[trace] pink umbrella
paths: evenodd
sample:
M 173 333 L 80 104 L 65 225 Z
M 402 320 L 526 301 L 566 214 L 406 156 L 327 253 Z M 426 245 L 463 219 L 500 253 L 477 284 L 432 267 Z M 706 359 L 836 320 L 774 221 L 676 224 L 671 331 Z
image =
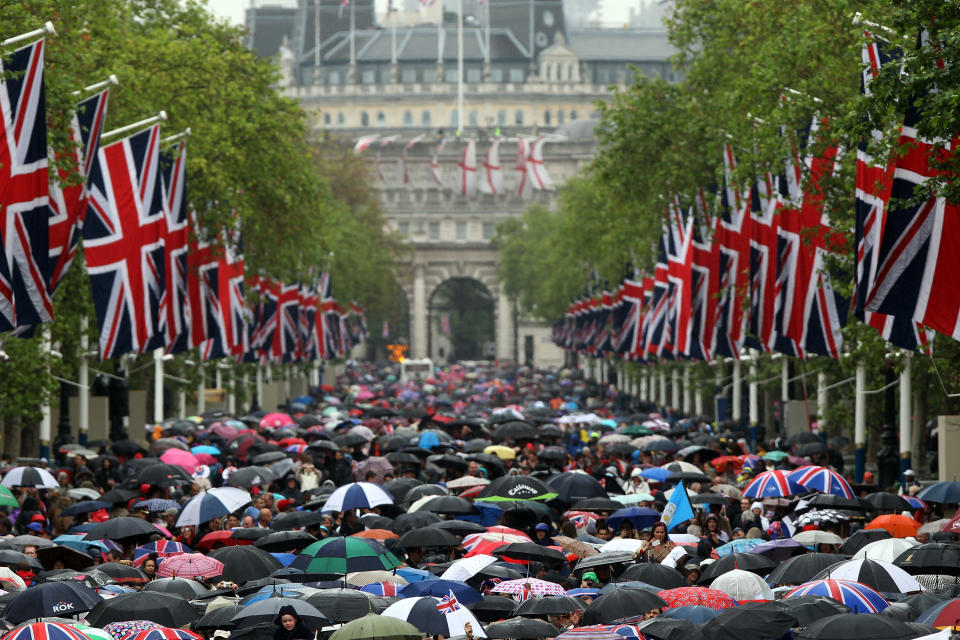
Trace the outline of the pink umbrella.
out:
M 199 454 L 194 454 L 197 460 L 200 465 L 213 465 L 217 463 L 217 460 L 212 455 L 205 453 L 197 453 Z
M 166 451 L 160 456 L 160 460 L 165 463 L 181 467 L 190 474 L 193 474 L 197 467 L 201 464 L 195 455 L 190 452 L 171 448 Z
M 521 598 L 534 596 L 553 595 L 564 595 L 565 592 L 562 586 L 556 583 L 546 581 L 533 578 L 522 578 L 502 582 L 497 585 L 491 590 L 496 593 L 507 593 Z
M 277 428 L 285 426 L 294 425 L 295 422 L 291 416 L 285 413 L 276 412 L 274 413 L 270 413 L 263 417 L 260 422 L 260 428 Z
M 164 559 L 158 570 L 158 575 L 162 577 L 207 578 L 222 575 L 224 567 L 223 563 L 209 556 L 198 553 L 175 555 Z

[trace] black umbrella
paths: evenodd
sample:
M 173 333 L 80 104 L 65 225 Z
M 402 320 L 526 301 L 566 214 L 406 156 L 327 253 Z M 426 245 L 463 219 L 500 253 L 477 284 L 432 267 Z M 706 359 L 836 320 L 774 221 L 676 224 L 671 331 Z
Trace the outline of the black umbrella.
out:
M 323 519 L 323 513 L 316 511 L 295 511 L 293 512 L 280 515 L 271 523 L 274 530 L 281 531 L 303 528 L 313 524 L 319 524 Z
M 446 515 L 459 515 L 474 514 L 478 512 L 471 502 L 463 498 L 452 496 L 437 496 L 424 503 L 419 509 L 426 510 L 435 513 Z
M 960 545 L 951 543 L 930 542 L 907 549 L 894 560 L 893 564 L 900 567 L 912 575 L 937 574 L 960 576 Z
M 422 484 L 412 488 L 404 496 L 403 502 L 412 503 L 424 497 L 431 496 L 444 496 L 449 495 L 449 491 L 445 488 L 436 484 Z
M 410 513 L 405 513 L 397 517 L 388 528 L 395 533 L 401 535 L 409 531 L 435 524 L 441 521 L 440 516 L 431 512 L 417 511 Z
M 642 450 L 645 452 L 658 452 L 673 453 L 677 451 L 682 447 L 675 441 L 667 438 L 657 438 L 647 443 Z
M 84 537 L 88 540 L 100 540 L 104 539 L 119 540 L 131 538 L 144 537 L 160 533 L 160 531 L 146 520 L 135 517 L 118 517 L 108 519 L 91 529 Z
M 62 516 L 72 516 L 84 514 L 103 509 L 108 510 L 112 507 L 111 503 L 100 500 L 88 500 L 73 504 L 63 509 L 60 514 Z
M 100 501 L 105 502 L 111 505 L 119 503 L 127 502 L 138 495 L 136 491 L 125 489 L 113 489 L 101 495 Z
M 492 479 L 503 476 L 506 472 L 506 467 L 503 461 L 495 455 L 483 453 L 472 453 L 465 456 L 466 461 L 474 461 L 486 468 L 489 474 L 488 477 Z
M 573 503 L 592 498 L 607 498 L 607 492 L 597 479 L 582 471 L 568 471 L 554 476 L 546 482 L 558 495 L 558 499 L 568 503 Z
M 103 599 L 97 592 L 81 583 L 67 581 L 65 582 L 50 582 L 37 585 L 17 594 L 7 605 L 2 616 L 15 625 L 30 619 L 49 617 L 69 617 L 92 609 Z
M 776 640 L 782 637 L 797 624 L 796 617 L 777 601 L 744 603 L 739 606 L 727 608 L 722 611 L 700 630 L 707 640 L 741 640 L 748 637 L 752 640 Z
M 793 557 L 780 564 L 773 570 L 768 578 L 768 582 L 773 586 L 790 585 L 798 585 L 809 581 L 821 571 L 845 559 L 842 555 L 822 553 L 808 553 Z
M 207 593 L 208 589 L 194 579 L 174 578 L 161 578 L 149 582 L 140 590 L 148 593 L 152 591 L 177 595 L 186 599 L 191 600 L 199 597 Z
M 548 499 L 556 493 L 546 484 L 534 477 L 518 475 L 510 475 L 496 479 L 488 485 L 476 496 L 476 500 L 482 500 L 486 498 L 500 498 L 508 500 L 517 500 Z
M 319 451 L 326 451 L 335 452 L 340 451 L 340 447 L 335 443 L 329 440 L 319 439 L 312 442 L 308 445 L 308 449 Z
M 492 554 L 502 558 L 508 558 L 512 560 L 528 560 L 541 562 L 545 564 L 561 563 L 565 561 L 565 556 L 559 551 L 530 542 L 515 542 L 500 547 Z
M 882 492 L 875 492 L 864 496 L 863 499 L 869 503 L 876 511 L 890 511 L 898 513 L 905 511 L 911 511 L 912 507 L 903 497 L 892 493 Z
M 176 487 L 191 484 L 193 481 L 192 477 L 181 467 L 164 463 L 157 463 L 141 469 L 136 476 L 136 482 L 140 484 L 148 484 L 166 488 Z
M 486 623 L 492 622 L 500 620 L 509 615 L 515 610 L 517 604 L 513 599 L 495 595 L 486 595 L 483 600 L 466 605 L 479 621 Z
M 255 541 L 270 534 L 272 530 L 259 527 L 240 528 L 234 529 L 229 537 L 236 540 L 246 540 Z
M 409 548 L 446 547 L 452 547 L 460 545 L 460 540 L 452 533 L 443 529 L 428 526 L 407 531 L 401 535 L 397 543 L 400 547 Z
M 914 621 L 924 612 L 939 604 L 951 599 L 951 597 L 945 594 L 929 592 L 924 592 L 909 596 L 895 603 L 886 609 L 884 609 L 882 613 L 886 614 L 887 610 L 896 606 L 906 613 L 906 617 L 898 617 L 896 610 L 886 615 L 891 615 L 905 621 Z
M 561 633 L 554 625 L 547 622 L 531 618 L 515 617 L 490 624 L 486 627 L 487 638 L 496 639 L 533 640 L 539 638 L 553 638 Z
M 308 628 L 315 629 L 327 624 L 328 620 L 321 611 L 306 601 L 287 597 L 271 597 L 246 605 L 234 615 L 233 620 L 237 627 L 244 627 L 266 622 L 274 622 L 279 615 L 281 609 L 285 607 L 293 607 L 296 614 Z
M 459 536 L 464 536 L 473 533 L 482 533 L 486 531 L 486 528 L 477 523 L 461 520 L 453 519 L 455 520 L 448 520 L 437 523 L 431 526 L 446 530 Z
M 580 559 L 573 570 L 577 572 L 594 567 L 608 565 L 630 562 L 633 560 L 633 553 L 628 551 L 610 551 Z
M 525 440 L 538 440 L 538 432 L 536 428 L 529 423 L 517 420 L 502 423 L 494 429 L 492 434 L 495 441 L 501 441 L 512 440 L 516 441 Z
M 639 448 L 628 442 L 616 442 L 606 446 L 605 451 L 613 455 L 617 455 L 626 458 L 631 456 Z
M 805 496 L 803 499 L 806 505 L 805 510 L 814 508 L 821 509 L 836 509 L 862 511 L 872 510 L 874 507 L 868 502 L 861 498 L 856 498 L 852 499 L 831 494 L 817 493 L 810 496 Z
M 869 638 L 873 640 L 909 640 L 918 636 L 915 630 L 905 623 L 886 616 L 849 614 L 838 614 L 810 622 L 808 626 L 795 636 L 799 640 L 849 640 L 853 638 Z
M 791 446 L 796 445 L 800 445 L 808 443 L 812 443 L 823 442 L 818 435 L 811 432 L 804 431 L 806 432 L 799 432 L 792 435 L 787 439 L 786 443 Z
M 383 488 L 394 497 L 395 501 L 400 502 L 404 501 L 407 493 L 415 487 L 422 485 L 422 482 L 413 478 L 396 478 L 384 484 Z
M 289 530 L 291 531 L 281 530 L 263 537 L 254 542 L 254 546 L 264 549 L 265 551 L 281 553 L 293 551 L 298 551 L 317 541 L 317 538 L 305 531 Z
M 597 512 L 616 511 L 624 507 L 623 504 L 609 498 L 600 497 L 577 501 L 571 506 L 571 510 L 575 510 Z
M 797 451 L 797 456 L 810 456 L 819 455 L 827 452 L 829 448 L 827 444 L 821 441 L 819 442 L 812 442 L 801 444 Z
M 127 439 L 114 442 L 110 445 L 112 450 L 119 456 L 130 458 L 134 456 L 138 453 L 146 453 L 146 451 L 140 443 Z
M 29 563 L 33 569 L 41 572 L 45 568 L 39 558 L 33 558 L 13 549 L 0 549 L 0 566 L 18 568 L 21 563 Z M 46 547 L 46 549 L 52 549 L 58 547 Z M 38 557 L 40 550 L 38 548 Z
M 516 565 L 510 565 L 507 563 L 500 564 L 494 563 L 485 567 L 477 572 L 473 579 L 478 582 L 484 579 L 494 578 L 498 578 L 507 580 L 523 578 L 524 574 L 515 568 Z
M 362 515 L 360 518 L 361 523 L 368 529 L 390 529 L 393 522 L 393 519 L 380 515 L 371 513 Z
M 209 553 L 210 557 L 218 560 L 224 564 L 222 579 L 235 582 L 239 584 L 269 575 L 282 566 L 280 562 L 267 552 L 252 546 L 235 545 L 222 547 Z
M 556 462 L 568 460 L 569 454 L 563 447 L 548 447 L 538 453 L 538 458 L 545 461 Z
M 640 581 L 664 589 L 668 589 L 689 586 L 683 576 L 677 571 L 659 563 L 639 563 L 630 566 L 617 578 L 622 581 Z
M 52 568 L 55 562 L 61 561 L 66 568 L 81 571 L 93 565 L 94 563 L 93 558 L 87 554 L 70 547 L 62 546 L 56 546 L 37 549 L 37 558 L 30 558 L 30 560 L 37 561 L 42 564 L 42 568 Z
M 324 589 L 305 598 L 304 600 L 318 609 L 328 618 L 336 623 L 348 622 L 364 616 L 371 611 L 371 599 L 367 593 L 351 589 L 339 588 L 337 589 Z
M 667 618 L 659 616 L 636 623 L 637 629 L 641 631 L 645 637 L 651 637 L 660 640 L 685 640 L 696 636 L 697 625 L 690 621 L 685 619 L 673 618 Z
M 468 462 L 462 457 L 456 455 L 446 454 L 434 455 L 427 458 L 428 463 L 433 464 L 442 468 L 462 470 L 468 468 Z
M 234 604 L 230 604 L 213 610 L 205 614 L 191 625 L 192 629 L 200 631 L 214 631 L 218 629 L 231 629 L 236 625 L 232 620 L 233 616 L 241 610 L 242 606 Z
M 249 581 L 242 585 L 236 592 L 243 597 L 255 593 L 264 587 L 281 585 L 280 586 L 291 584 L 291 580 L 275 577 L 267 577 Z
M 586 609 L 583 618 L 583 625 L 609 624 L 623 617 L 626 612 L 638 614 L 644 614 L 652 610 L 667 607 L 668 603 L 654 593 L 646 590 L 636 589 L 617 589 L 594 600 Z
M 98 565 L 87 572 L 90 573 L 101 573 L 119 584 L 131 586 L 136 586 L 144 584 L 148 581 L 148 577 L 139 569 L 133 566 L 116 562 L 111 562 Z
M 777 566 L 776 562 L 760 554 L 752 553 L 733 553 L 723 557 L 707 566 L 700 578 L 699 583 L 707 585 L 722 574 L 734 569 L 745 570 L 762 576 L 767 574 Z
M 395 465 L 407 464 L 419 467 L 420 465 L 420 459 L 412 454 L 400 451 L 393 451 L 385 456 L 388 461 Z
M 359 446 L 367 444 L 367 439 L 358 433 L 348 433 L 334 437 L 334 442 L 338 444 L 341 447 L 351 448 L 355 446 Z
M 138 592 L 119 595 L 111 599 L 102 601 L 93 608 L 87 616 L 86 623 L 92 626 L 101 627 L 112 622 L 118 622 L 132 620 L 148 620 L 166 627 L 184 627 L 199 617 L 199 612 L 183 598 L 172 594 L 156 592 Z
M 850 612 L 851 608 L 839 601 L 825 596 L 811 595 L 803 595 L 783 599 L 777 602 L 786 608 L 798 620 L 798 626 L 807 626 L 813 621 L 830 616 Z
M 249 489 L 254 486 L 266 486 L 275 479 L 274 473 L 265 467 L 259 466 L 248 466 L 240 469 L 232 473 L 229 477 L 226 484 L 230 486 Z
M 45 572 L 42 576 L 42 582 L 53 582 L 66 581 L 77 582 L 93 589 L 96 589 L 104 583 L 88 573 L 83 573 L 69 569 L 59 569 Z M 110 581 L 104 574 L 95 574 L 103 577 L 106 583 Z
M 696 504 L 712 504 L 721 505 L 726 504 L 732 500 L 723 494 L 708 491 L 698 494 L 690 496 L 691 503 Z
M 670 483 L 689 482 L 710 483 L 710 478 L 703 473 L 687 471 L 681 471 L 679 472 L 673 472 L 666 478 L 666 482 Z
M 254 456 L 251 461 L 257 465 L 263 465 L 282 460 L 287 458 L 286 452 L 281 451 L 268 451 Z
M 581 601 L 573 597 L 563 595 L 561 596 L 549 596 L 530 598 L 521 603 L 512 613 L 516 616 L 532 616 L 555 615 L 562 615 L 571 613 L 577 610 L 584 610 L 585 607 Z
M 841 554 L 852 555 L 868 544 L 880 540 L 893 537 L 889 532 L 884 529 L 863 529 L 855 532 L 848 538 L 844 541 L 839 550 Z
M 855 577 L 851 578 L 847 572 L 842 570 L 844 566 L 848 566 L 848 562 L 841 562 L 826 568 L 811 579 L 818 580 L 834 578 L 852 579 L 883 593 L 900 593 L 901 589 L 895 578 L 888 569 L 889 565 L 867 558 L 860 561 L 859 569 Z M 834 574 L 838 570 L 842 571 L 840 575 Z M 853 564 L 858 561 L 848 561 Z

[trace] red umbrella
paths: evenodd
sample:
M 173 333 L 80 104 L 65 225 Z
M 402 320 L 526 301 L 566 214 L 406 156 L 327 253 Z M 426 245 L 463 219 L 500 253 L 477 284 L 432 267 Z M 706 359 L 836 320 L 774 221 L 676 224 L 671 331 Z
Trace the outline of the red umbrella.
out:
M 232 537 L 232 530 L 219 530 L 208 533 L 194 545 L 195 549 L 210 550 L 225 546 L 244 545 L 252 544 L 253 540 L 240 540 Z
M 122 640 L 202 640 L 202 636 L 196 633 L 183 629 L 164 627 L 136 632 L 123 637 Z
M 678 607 L 699 605 L 718 610 L 736 606 L 736 602 L 731 596 L 721 591 L 704 587 L 680 587 L 661 591 L 656 594 L 667 602 L 670 607 Z

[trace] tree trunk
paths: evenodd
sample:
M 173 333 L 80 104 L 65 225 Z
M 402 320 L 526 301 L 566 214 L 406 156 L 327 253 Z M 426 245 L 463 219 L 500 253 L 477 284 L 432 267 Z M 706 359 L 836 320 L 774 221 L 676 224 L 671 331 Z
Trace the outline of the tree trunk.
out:
M 21 440 L 21 425 L 19 419 L 11 418 L 6 418 L 4 426 L 4 443 L 3 450 L 13 458 L 14 466 L 16 463 L 16 458 L 20 456 Z
M 20 455 L 23 457 L 38 457 L 39 453 L 39 426 L 37 422 L 32 422 L 20 429 L 21 436 L 20 449 Z

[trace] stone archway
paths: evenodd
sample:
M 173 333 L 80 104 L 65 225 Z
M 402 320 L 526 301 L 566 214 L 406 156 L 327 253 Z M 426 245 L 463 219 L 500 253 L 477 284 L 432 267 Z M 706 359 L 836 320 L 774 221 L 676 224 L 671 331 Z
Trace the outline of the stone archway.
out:
M 443 281 L 431 293 L 428 300 L 428 342 L 427 352 L 436 364 L 460 360 L 476 360 L 491 359 L 496 356 L 496 334 L 495 299 L 492 292 L 481 282 L 473 278 L 458 276 Z

